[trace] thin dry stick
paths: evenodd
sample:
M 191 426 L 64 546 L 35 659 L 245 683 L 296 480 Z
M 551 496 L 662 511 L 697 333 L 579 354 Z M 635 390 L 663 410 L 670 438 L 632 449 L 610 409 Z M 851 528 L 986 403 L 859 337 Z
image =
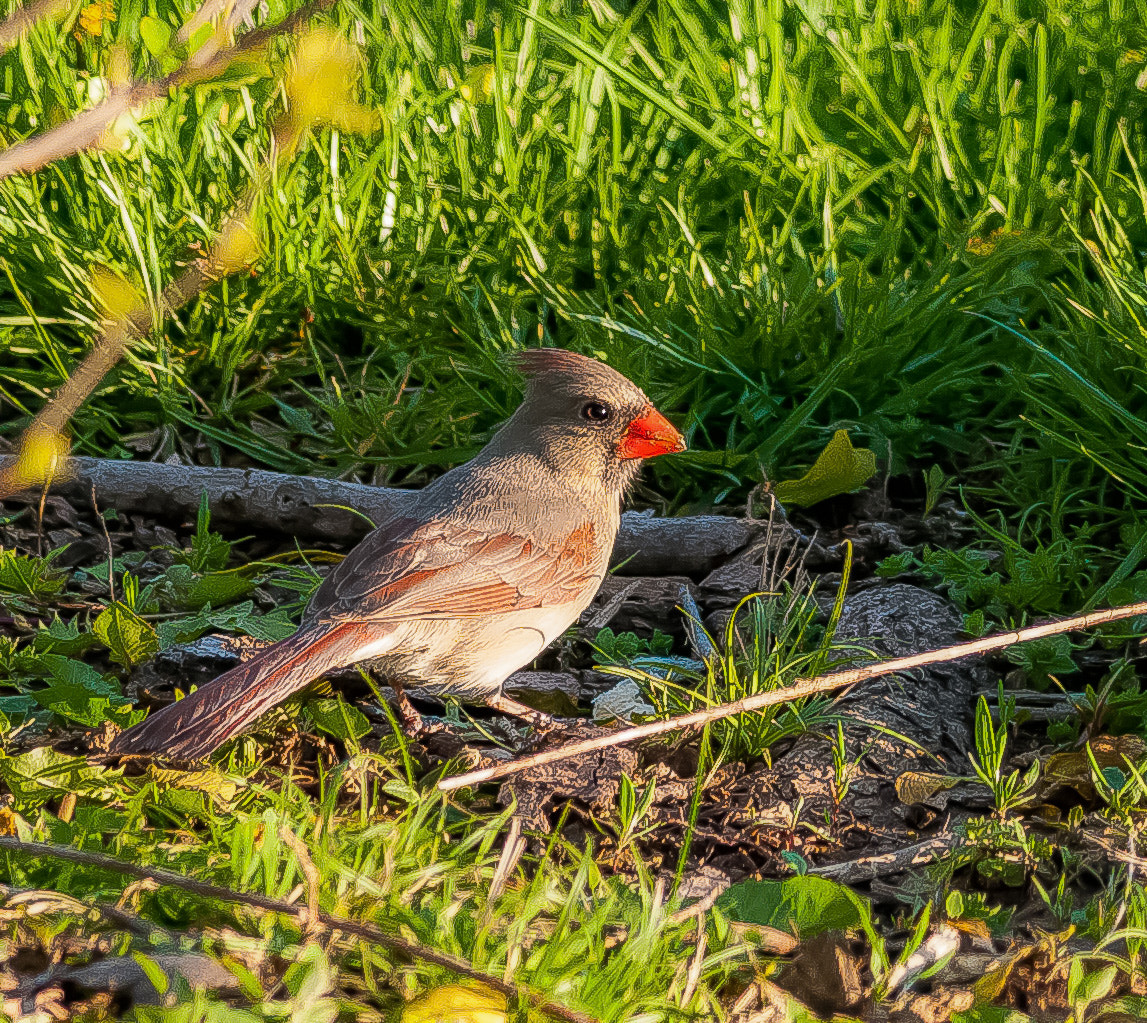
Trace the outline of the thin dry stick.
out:
M 210 259 L 199 259 L 164 289 L 154 320 L 145 308 L 134 309 L 122 320 L 107 322 L 104 332 L 97 340 L 93 349 L 67 379 L 25 430 L 22 439 L 22 447 L 39 438 L 58 436 L 79 407 L 110 369 L 118 362 L 128 343 L 158 321 L 158 317 L 179 308 L 202 290 L 212 279 Z M 25 486 L 20 457 L 0 467 L 0 500 Z M 58 466 L 52 466 L 52 476 L 57 470 Z
M 55 18 L 66 12 L 71 5 L 69 0 L 35 0 L 35 2 L 18 7 L 7 19 L 0 24 L 0 55 L 15 44 L 22 35 L 33 27 L 40 19 Z
M 717 720 L 845 687 L 873 678 L 930 664 L 960 659 L 1048 636 L 1147 614 L 1147 601 L 1001 634 L 978 640 L 823 676 L 816 679 L 799 679 L 787 687 L 672 718 L 625 729 L 612 734 L 594 737 L 488 768 L 445 779 L 438 783 L 438 790 L 449 791 L 522 772 L 541 765 L 672 731 L 692 730 Z
M 193 879 L 175 872 L 131 863 L 113 857 L 49 843 L 27 842 L 11 837 L 0 837 L 0 849 L 37 857 L 48 856 L 66 861 L 108 870 L 183 890 L 202 897 L 238 903 L 255 909 L 298 917 L 308 915 L 308 908 L 257 893 L 241 892 Z M 327 927 L 371 941 L 394 952 L 445 968 L 486 986 L 565 1023 L 598 1023 L 592 1017 L 550 1001 L 541 993 L 523 985 L 512 984 L 478 970 L 456 957 L 416 944 L 386 933 L 373 924 L 358 922 L 320 911 L 317 920 Z
M 266 45 L 270 40 L 303 24 L 313 16 L 332 6 L 338 0 L 313 0 L 275 24 L 249 33 L 233 46 L 219 51 L 213 58 L 200 64 L 187 64 L 160 79 L 138 82 L 112 92 L 106 100 L 57 127 L 0 152 L 0 179 L 19 173 L 31 173 L 54 161 L 98 144 L 109 125 L 126 112 L 160 98 L 171 90 L 214 78 L 223 73 L 236 58 Z
M 227 256 L 227 249 L 237 241 L 239 232 L 251 233 L 246 221 L 273 169 L 265 165 L 251 184 L 245 197 L 233 210 L 223 225 L 212 251 L 204 258 L 197 260 L 163 291 L 156 308 L 149 310 L 141 305 L 133 309 L 123 319 L 109 321 L 93 349 L 33 420 L 22 438 L 21 453 L 44 448 L 43 442 L 58 438 L 78 408 L 120 358 L 129 343 L 148 329 L 157 327 L 164 316 L 173 313 L 217 280 L 239 269 L 234 256 Z M 307 126 L 297 125 L 289 118 L 280 118 L 272 128 L 272 162 L 283 159 L 297 148 Z M 20 489 L 26 481 L 24 457 L 0 467 L 0 500 Z M 252 33 L 227 53 L 234 57 L 253 37 L 281 31 L 289 18 L 273 28 Z M 314 0 L 309 9 L 319 11 L 336 0 Z M 57 473 L 57 464 L 51 464 L 48 474 L 49 479 Z M 203 66 L 213 66 L 223 59 L 223 55 Z M 5 155 L 0 153 L 0 178 Z

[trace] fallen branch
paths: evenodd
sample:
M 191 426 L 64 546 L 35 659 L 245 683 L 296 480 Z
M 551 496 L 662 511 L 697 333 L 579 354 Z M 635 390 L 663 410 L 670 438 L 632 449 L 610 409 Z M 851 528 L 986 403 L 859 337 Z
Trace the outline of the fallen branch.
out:
M 52 492 L 88 504 L 93 492 L 100 507 L 179 520 L 194 519 L 203 493 L 207 495 L 213 523 L 234 525 L 248 531 L 272 530 L 295 536 L 328 540 L 357 541 L 376 523 L 408 508 L 418 492 L 252 469 L 218 468 L 78 457 L 66 461 L 67 476 L 52 481 Z M 764 535 L 765 522 L 724 516 L 657 517 L 636 513 L 625 513 L 614 552 L 614 562 L 628 575 L 703 574 Z M 39 490 L 14 495 L 13 499 L 35 504 L 41 499 Z
M 827 878 L 849 885 L 860 884 L 878 878 L 902 873 L 935 863 L 958 844 L 959 838 L 950 831 L 918 843 L 887 853 L 872 855 L 852 860 L 808 868 L 808 873 Z
M 440 781 L 437 789 L 446 792 L 519 773 L 544 764 L 674 731 L 694 730 L 721 719 L 836 690 L 870 679 L 931 664 L 961 659 L 1053 635 L 1147 614 L 1147 601 L 1005 633 L 978 640 L 830 674 L 814 679 L 799 679 L 787 687 L 668 719 L 625 729 L 612 734 L 599 736 Z
M 259 910 L 299 917 L 309 917 L 308 908 L 257 893 L 241 892 L 190 878 L 176 872 L 134 864 L 113 857 L 49 843 L 27 842 L 11 837 L 0 837 L 0 849 L 37 857 L 49 857 L 107 870 L 177 888 L 202 897 L 237 903 Z M 356 921 L 319 911 L 318 922 L 329 928 L 371 941 L 392 951 L 442 967 L 486 986 L 565 1023 L 597 1023 L 592 1017 L 550 1001 L 541 993 L 525 986 L 513 984 L 478 970 L 457 958 L 386 933 L 375 925 Z

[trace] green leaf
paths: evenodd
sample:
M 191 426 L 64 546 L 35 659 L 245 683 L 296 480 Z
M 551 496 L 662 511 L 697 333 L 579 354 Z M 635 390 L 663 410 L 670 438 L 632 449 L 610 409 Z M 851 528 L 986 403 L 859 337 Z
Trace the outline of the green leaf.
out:
M 298 629 L 287 608 L 278 608 L 264 615 L 255 613 L 253 601 L 246 601 L 233 607 L 216 610 L 209 608 L 186 618 L 162 623 L 157 627 L 161 648 L 165 649 L 175 644 L 191 642 L 207 631 L 229 631 L 248 635 L 256 639 L 273 642 L 291 635 Z
M 173 33 L 172 27 L 162 20 L 149 16 L 144 16 L 140 19 L 139 26 L 140 36 L 145 46 L 152 55 L 158 57 L 168 49 Z
M 0 732 L 6 732 L 10 727 L 22 723 L 33 715 L 38 704 L 31 696 L 19 695 L 12 696 L 0 696 Z
M 132 724 L 144 717 L 144 711 L 129 710 L 129 702 L 123 697 L 117 680 L 106 677 L 82 662 L 56 654 L 44 654 L 40 662 L 49 670 L 50 682 L 47 688 L 33 691 L 29 694 L 39 705 L 59 715 L 89 727 L 95 727 L 110 719 L 124 726 Z
M 964 1011 L 955 1013 L 952 1017 L 952 1023 L 1031 1023 L 1031 1017 L 1025 1013 L 1002 1006 L 980 1006 Z
M 1070 637 L 1066 635 L 1054 635 L 1019 644 L 1008 649 L 1005 653 L 1006 658 L 1013 664 L 1020 666 L 1036 682 L 1043 682 L 1050 676 L 1057 676 L 1074 673 L 1079 670 L 1072 656 L 1074 647 Z
M 0 548 L 0 590 L 22 596 L 38 599 L 53 596 L 62 590 L 66 581 L 66 573 L 53 567 L 51 562 L 60 549 L 43 558 L 17 554 L 12 550 Z
M 830 930 L 853 930 L 858 928 L 875 936 L 871 907 L 847 888 L 831 880 L 810 874 L 781 880 L 744 881 L 731 887 L 718 900 L 718 906 L 734 920 L 777 928 L 805 940 Z
M 356 740 L 366 735 L 371 729 L 370 722 L 361 711 L 339 699 L 313 699 L 307 703 L 306 710 L 318 728 L 340 740 Z
M 913 569 L 916 561 L 914 554 L 911 550 L 886 557 L 877 563 L 875 573 L 878 577 L 891 578 L 903 574 Z
M 1077 1010 L 1077 1017 L 1083 1017 L 1080 1009 L 1105 996 L 1109 993 L 1118 971 L 1115 965 L 1111 964 L 1101 969 L 1092 969 L 1084 958 L 1076 957 L 1071 962 L 1068 978 L 1068 1000 Z
M 123 698 L 118 681 L 106 677 L 84 662 L 57 654 L 45 654 L 40 659 L 41 664 L 48 669 L 49 677 L 55 685 L 75 686 L 95 695 L 107 698 Z
M 81 632 L 74 620 L 65 623 L 57 615 L 50 624 L 42 627 L 35 637 L 33 643 L 34 648 L 39 652 L 50 651 L 71 657 L 99 643 L 97 639 L 90 631 Z
M 120 601 L 106 608 L 96 619 L 92 628 L 94 635 L 109 649 L 112 659 L 126 668 L 130 668 L 150 659 L 159 649 L 159 639 L 153 627 Z
M 837 431 L 807 473 L 800 480 L 780 482 L 776 487 L 776 496 L 784 505 L 810 506 L 832 497 L 860 489 L 875 472 L 875 456 L 871 450 L 854 448 L 846 430 Z
M 89 796 L 99 801 L 107 801 L 117 793 L 112 783 L 119 779 L 121 771 L 90 766 L 84 758 L 68 756 L 43 745 L 14 757 L 0 753 L 0 776 L 14 796 L 20 809 L 42 805 L 58 797 L 63 792 L 73 792 Z
M 169 607 L 198 610 L 209 604 L 216 608 L 246 594 L 255 586 L 253 582 L 239 573 L 231 571 L 203 574 L 198 573 L 187 564 L 177 564 L 169 567 L 154 585 L 153 593 Z

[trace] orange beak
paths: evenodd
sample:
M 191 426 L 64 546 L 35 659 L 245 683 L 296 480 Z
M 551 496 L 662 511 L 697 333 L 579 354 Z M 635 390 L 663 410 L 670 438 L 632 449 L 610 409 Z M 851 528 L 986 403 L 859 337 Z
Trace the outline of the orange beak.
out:
M 618 454 L 621 459 L 643 459 L 669 453 L 683 452 L 686 448 L 685 440 L 675 427 L 657 410 L 650 405 L 642 414 L 630 422 L 618 446 Z

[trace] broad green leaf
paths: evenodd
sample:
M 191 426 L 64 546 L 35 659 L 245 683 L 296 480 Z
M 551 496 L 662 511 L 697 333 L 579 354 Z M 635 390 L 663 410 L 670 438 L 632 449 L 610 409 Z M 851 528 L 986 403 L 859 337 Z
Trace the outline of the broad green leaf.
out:
M 121 602 L 117 602 L 104 610 L 96 619 L 92 627 L 93 634 L 109 649 L 112 659 L 126 668 L 130 668 L 150 659 L 159 649 L 159 640 L 154 629 L 150 624 Z
M 339 699 L 313 699 L 306 704 L 306 709 L 318 728 L 339 739 L 358 739 L 369 733 L 371 726 L 369 720 L 361 711 Z
M 255 584 L 240 573 L 232 571 L 201 574 L 184 564 L 176 564 L 168 568 L 162 577 L 154 583 L 152 593 L 170 607 L 198 610 L 208 605 L 217 607 L 249 593 Z
M 875 472 L 875 456 L 871 450 L 854 448 L 846 430 L 837 431 L 809 470 L 801 479 L 781 482 L 776 486 L 776 496 L 783 504 L 807 507 L 832 497 L 860 489 Z
M 53 596 L 62 590 L 66 581 L 66 573 L 51 566 L 52 559 L 59 551 L 54 551 L 44 558 L 17 554 L 12 550 L 0 548 L 0 591 L 37 599 Z
M 74 621 L 64 622 L 57 615 L 48 626 L 42 626 L 35 637 L 33 645 L 37 651 L 45 652 L 49 651 L 68 656 L 73 656 L 95 645 L 100 641 L 89 631 L 81 631 Z
M 150 53 L 154 56 L 159 56 L 167 50 L 173 34 L 172 27 L 160 19 L 145 15 L 140 19 L 139 26 L 140 37 Z
M 131 711 L 117 681 L 103 676 L 90 666 L 79 661 L 56 654 L 45 654 L 41 659 L 42 664 L 49 669 L 50 681 L 46 688 L 32 691 L 30 695 L 39 705 L 61 716 L 90 727 L 97 726 L 110 719 L 125 726 L 143 718 L 144 711 Z
M 1084 958 L 1077 957 L 1072 960 L 1069 970 L 1067 986 L 1068 999 L 1078 1010 L 1105 996 L 1110 992 L 1118 971 L 1114 963 L 1100 968 Z M 1077 1013 L 1081 1019 L 1083 1012 Z
M 165 649 L 175 644 L 191 642 L 207 631 L 228 631 L 248 635 L 256 639 L 272 642 L 291 636 L 298 628 L 287 609 L 276 609 L 264 615 L 255 613 L 253 601 L 246 601 L 233 607 L 215 610 L 209 608 L 189 617 L 162 623 L 157 628 L 161 648 Z
M 827 931 L 862 929 L 871 936 L 876 936 L 870 906 L 846 887 L 828 879 L 809 874 L 782 880 L 745 881 L 733 886 L 721 896 L 717 905 L 734 920 L 772 927 L 806 940 Z
M 44 745 L 14 757 L 0 753 L 0 776 L 17 800 L 18 808 L 23 809 L 30 806 L 39 806 L 59 797 L 62 792 L 74 792 L 92 797 L 101 801 L 111 799 L 116 793 L 113 783 L 119 779 L 121 771 L 90 766 L 84 758 L 65 755 Z
M 38 704 L 32 697 L 23 695 L 14 696 L 0 696 L 0 730 L 5 732 L 12 726 L 23 723 L 27 718 L 33 715 Z

